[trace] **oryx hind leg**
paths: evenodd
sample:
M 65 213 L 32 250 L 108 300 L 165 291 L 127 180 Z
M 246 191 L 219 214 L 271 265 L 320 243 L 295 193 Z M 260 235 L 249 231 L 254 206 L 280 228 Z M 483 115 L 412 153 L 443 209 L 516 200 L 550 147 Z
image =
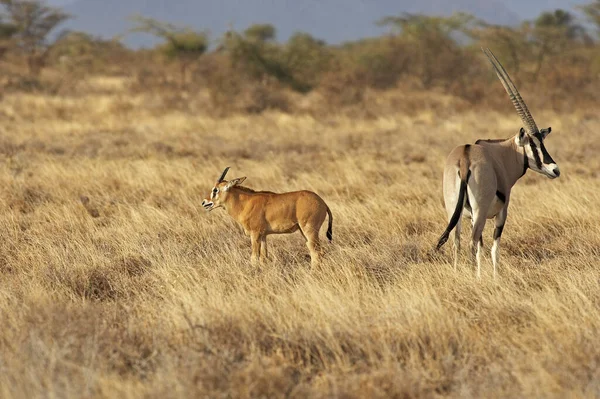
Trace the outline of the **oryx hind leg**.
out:
M 454 236 L 454 269 L 456 272 L 457 268 L 458 261 L 460 254 L 460 248 L 461 250 L 460 239 L 462 222 L 460 218 L 459 220 L 455 227 Z
M 477 278 L 481 278 L 481 261 L 482 239 L 482 234 L 485 226 L 486 220 L 486 215 L 478 210 L 476 212 L 474 209 L 473 216 L 473 224 L 471 245 L 471 249 L 472 255 L 475 259 L 477 267 Z
M 493 273 L 495 279 L 496 273 L 498 263 L 499 255 L 499 249 L 500 241 L 504 226 L 507 216 L 507 205 L 506 205 L 495 218 L 495 222 L 494 239 L 493 244 L 491 249 L 491 253 L 493 265 Z

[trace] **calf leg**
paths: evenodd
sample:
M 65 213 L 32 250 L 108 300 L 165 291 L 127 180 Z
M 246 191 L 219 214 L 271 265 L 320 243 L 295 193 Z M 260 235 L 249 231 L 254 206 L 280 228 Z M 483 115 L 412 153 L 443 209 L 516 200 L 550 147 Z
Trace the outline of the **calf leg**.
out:
M 261 262 L 265 262 L 268 258 L 267 244 L 266 235 L 262 235 L 260 242 L 260 260 Z
M 252 264 L 256 265 L 259 261 L 259 257 L 261 249 L 261 238 L 260 234 L 253 232 L 251 233 L 252 251 L 251 260 Z
M 313 226 L 309 225 L 301 226 L 302 232 L 306 239 L 306 244 L 310 252 L 311 258 L 311 265 L 314 266 L 318 265 L 320 262 L 320 251 L 321 251 L 319 235 L 319 229 Z

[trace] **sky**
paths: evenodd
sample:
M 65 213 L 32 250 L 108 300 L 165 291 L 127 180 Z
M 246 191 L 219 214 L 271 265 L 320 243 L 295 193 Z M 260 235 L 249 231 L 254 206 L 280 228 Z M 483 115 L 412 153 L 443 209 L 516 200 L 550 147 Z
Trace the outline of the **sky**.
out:
M 555 9 L 559 8 L 568 9 L 572 9 L 574 6 L 588 3 L 588 1 L 582 0 L 504 0 L 503 3 L 509 8 L 521 15 L 523 19 L 530 19 L 540 14 L 541 10 Z M 57 6 L 64 6 L 75 2 L 78 0 L 47 0 L 49 4 Z M 165 3 L 177 4 L 177 0 L 165 0 Z M 480 0 L 481 3 L 486 3 L 488 0 Z M 121 0 L 125 2 L 126 0 Z M 452 2 L 452 0 L 447 1 Z
M 212 36 L 219 37 L 231 23 L 235 29 L 243 29 L 250 23 L 271 23 L 276 26 L 278 39 L 285 40 L 296 31 L 306 31 L 330 43 L 337 43 L 380 34 L 386 30 L 376 27 L 374 22 L 384 16 L 398 14 L 403 11 L 433 13 L 446 14 L 469 7 L 464 10 L 493 23 L 517 24 L 521 21 L 535 19 L 541 12 L 561 8 L 574 12 L 574 6 L 588 3 L 593 0 L 306 0 L 45 0 L 52 5 L 66 7 L 66 11 L 76 17 L 65 24 L 64 28 L 84 31 L 107 38 L 126 33 L 131 24 L 127 17 L 133 14 L 141 14 L 180 26 L 200 27 L 209 31 Z M 148 46 L 155 44 L 156 38 L 140 34 L 127 34 L 123 39 L 126 44 L 133 47 Z

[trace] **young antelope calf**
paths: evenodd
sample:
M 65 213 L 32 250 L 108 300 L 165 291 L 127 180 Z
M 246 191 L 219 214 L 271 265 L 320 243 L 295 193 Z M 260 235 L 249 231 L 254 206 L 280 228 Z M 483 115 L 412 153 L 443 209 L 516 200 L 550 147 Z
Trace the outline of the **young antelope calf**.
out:
M 330 216 L 326 236 L 330 242 L 332 238 L 332 213 L 322 198 L 310 191 L 300 191 L 284 193 L 275 193 L 267 191 L 256 191 L 240 185 L 247 177 L 238 178 L 228 181 L 224 180 L 229 168 L 228 166 L 217 181 L 211 192 L 210 197 L 203 200 L 202 205 L 208 212 L 222 206 L 244 229 L 245 233 L 251 237 L 252 245 L 252 253 L 251 260 L 254 264 L 260 259 L 262 263 L 267 257 L 267 245 L 266 236 L 272 234 L 286 234 L 300 230 L 310 251 L 312 265 L 318 264 L 320 258 L 320 252 L 319 231 L 327 215 Z

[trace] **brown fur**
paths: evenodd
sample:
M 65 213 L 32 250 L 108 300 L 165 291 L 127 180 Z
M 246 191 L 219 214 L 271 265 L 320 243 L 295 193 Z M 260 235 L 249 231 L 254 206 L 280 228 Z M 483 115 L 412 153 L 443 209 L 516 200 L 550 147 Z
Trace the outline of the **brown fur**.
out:
M 329 222 L 327 237 L 332 240 L 332 216 L 329 208 L 322 198 L 312 191 L 299 191 L 283 193 L 276 193 L 268 191 L 256 191 L 250 188 L 238 185 L 246 178 L 229 181 L 222 181 L 215 186 L 219 191 L 218 195 L 213 198 L 208 198 L 203 201 L 203 205 L 214 203 L 210 209 L 222 207 L 242 226 L 246 234 L 251 237 L 252 245 L 252 262 L 263 261 L 268 257 L 266 237 L 271 234 L 283 234 L 292 233 L 299 230 L 306 240 L 311 256 L 312 264 L 319 263 L 321 250 L 319 236 L 319 231 L 327 215 L 329 215 Z

